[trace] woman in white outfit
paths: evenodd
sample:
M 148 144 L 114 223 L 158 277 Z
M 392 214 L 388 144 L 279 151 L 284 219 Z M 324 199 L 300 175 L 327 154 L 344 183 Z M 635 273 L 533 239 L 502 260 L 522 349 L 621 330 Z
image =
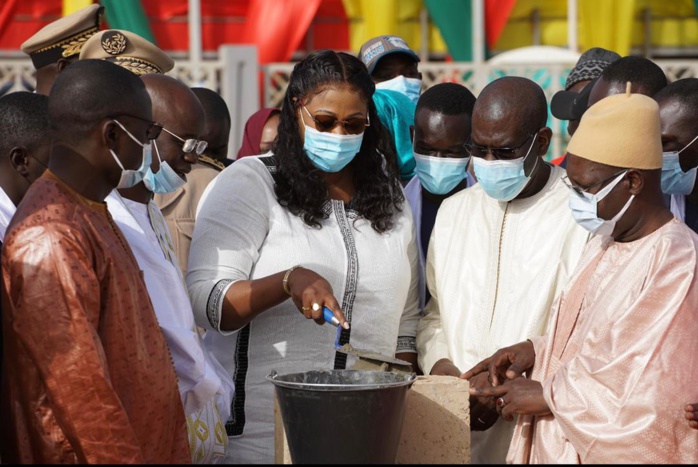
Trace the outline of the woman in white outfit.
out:
M 283 106 L 278 137 L 271 153 L 237 161 L 217 176 L 201 203 L 192 242 L 187 280 L 198 324 L 216 332 L 207 332 L 207 343 L 235 380 L 236 392 L 226 429 L 230 439 L 227 461 L 235 463 L 274 463 L 273 385 L 264 379 L 272 370 L 287 373 L 351 367 L 352 361 L 334 350 L 336 331 L 340 333 L 340 343 L 413 361 L 416 369 L 415 336 L 419 317 L 417 287 L 417 248 L 410 210 L 406 208 L 400 183 L 383 169 L 384 160 L 378 148 L 383 132 L 372 101 L 374 85 L 362 62 L 352 55 L 325 50 L 314 53 L 294 67 Z M 322 306 L 330 308 L 341 325 L 338 329 L 324 322 Z

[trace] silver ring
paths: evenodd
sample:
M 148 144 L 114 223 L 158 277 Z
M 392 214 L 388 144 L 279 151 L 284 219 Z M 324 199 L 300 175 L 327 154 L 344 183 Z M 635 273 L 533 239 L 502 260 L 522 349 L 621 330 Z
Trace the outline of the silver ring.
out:
M 320 310 L 321 306 L 317 303 L 313 303 L 312 306 L 313 311 L 317 311 Z
M 499 397 L 496 401 L 496 405 L 501 408 L 502 407 L 506 404 L 503 398 L 501 397 Z

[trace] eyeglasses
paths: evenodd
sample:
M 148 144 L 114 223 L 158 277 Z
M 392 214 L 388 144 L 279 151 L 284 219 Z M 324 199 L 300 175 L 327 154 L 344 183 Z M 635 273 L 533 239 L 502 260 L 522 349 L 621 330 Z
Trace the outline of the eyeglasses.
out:
M 524 141 L 519 145 L 515 147 L 498 147 L 493 148 L 474 144 L 472 141 L 464 144 L 467 151 L 472 157 L 484 158 L 488 152 L 491 153 L 494 158 L 498 160 L 504 159 L 505 160 L 509 160 L 518 158 L 518 151 L 528 142 L 531 137 L 537 137 L 538 132 L 528 134 Z
M 205 141 L 198 140 L 191 138 L 186 140 L 175 134 L 163 127 L 162 129 L 167 133 L 174 137 L 183 143 L 182 147 L 183 153 L 189 153 L 195 151 L 198 156 L 202 155 L 206 149 L 209 144 Z
M 344 129 L 347 134 L 359 134 L 366 130 L 364 129 L 370 126 L 370 119 L 367 113 L 366 120 L 362 117 L 358 117 L 347 120 L 338 120 L 337 118 L 327 115 L 319 115 L 316 117 L 311 114 L 307 109 L 304 104 L 301 103 L 301 107 L 305 110 L 308 115 L 313 121 L 317 130 L 321 132 L 328 132 L 334 129 L 337 125 L 341 123 Z
M 584 197 L 584 193 L 588 192 L 588 190 L 594 187 L 605 183 L 613 179 L 626 171 L 627 170 L 623 169 L 604 179 L 600 181 L 588 186 L 584 188 L 574 186 L 569 182 L 569 178 L 566 174 L 561 177 L 562 182 L 571 190 L 578 194 L 580 197 Z
M 146 136 L 148 140 L 154 140 L 158 138 L 160 134 L 163 129 L 163 126 L 153 121 L 137 116 L 129 114 L 122 113 L 107 117 L 108 118 L 115 118 L 119 116 L 125 116 L 139 120 L 148 123 L 149 125 L 146 131 Z

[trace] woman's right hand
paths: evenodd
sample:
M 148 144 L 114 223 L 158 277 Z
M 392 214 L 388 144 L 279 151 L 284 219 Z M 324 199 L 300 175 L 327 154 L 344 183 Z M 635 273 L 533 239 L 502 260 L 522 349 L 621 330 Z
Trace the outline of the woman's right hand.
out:
M 304 268 L 298 268 L 291 272 L 288 278 L 288 288 L 291 293 L 291 298 L 296 306 L 303 314 L 308 319 L 313 319 L 316 323 L 321 325 L 325 323 L 323 316 L 323 307 L 329 308 L 344 329 L 349 329 L 349 324 L 344 315 L 339 304 L 334 296 L 332 288 L 328 281 L 314 271 Z

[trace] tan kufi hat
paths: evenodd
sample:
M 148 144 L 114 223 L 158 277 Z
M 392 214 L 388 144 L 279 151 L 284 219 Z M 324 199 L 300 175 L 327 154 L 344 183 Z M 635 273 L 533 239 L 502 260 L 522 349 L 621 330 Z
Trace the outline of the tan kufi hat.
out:
M 123 30 L 110 29 L 99 32 L 89 39 L 83 48 L 79 59 L 105 59 L 127 69 L 138 76 L 151 73 L 158 73 L 163 74 L 171 70 L 174 66 L 174 61 L 158 47 L 135 33 Z
M 78 55 L 86 41 L 98 31 L 104 8 L 98 4 L 93 4 L 80 10 L 53 22 L 47 25 L 24 42 L 20 47 L 23 52 L 29 55 L 36 69 L 55 63 L 60 59 Z
M 648 96 L 630 93 L 630 82 L 625 93 L 607 97 L 597 102 L 585 112 L 575 133 L 568 145 L 567 152 L 585 159 L 615 167 L 645 170 L 660 169 L 663 163 L 661 136 L 661 127 L 658 103 Z

